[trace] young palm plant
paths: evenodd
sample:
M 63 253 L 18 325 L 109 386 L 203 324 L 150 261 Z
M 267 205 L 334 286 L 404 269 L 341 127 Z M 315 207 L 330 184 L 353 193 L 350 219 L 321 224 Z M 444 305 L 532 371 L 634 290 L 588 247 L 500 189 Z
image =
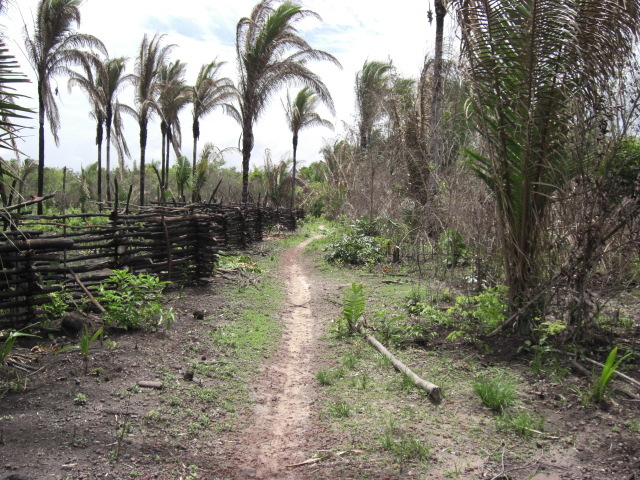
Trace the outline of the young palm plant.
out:
M 273 0 L 262 0 L 254 8 L 250 17 L 243 17 L 237 25 L 236 42 L 237 59 L 240 75 L 238 86 L 239 96 L 239 111 L 237 115 L 242 127 L 242 202 L 248 201 L 249 168 L 250 158 L 254 143 L 253 127 L 260 115 L 264 110 L 271 96 L 284 84 L 297 81 L 309 86 L 333 112 L 333 104 L 329 91 L 318 75 L 308 68 L 307 63 L 312 60 L 327 60 L 340 67 L 338 60 L 327 52 L 314 49 L 301 37 L 296 29 L 295 24 L 306 18 L 320 18 L 315 12 L 303 9 L 299 4 L 287 1 L 275 7 Z
M 639 9 L 638 2 L 620 2 L 616 0 L 499 0 L 484 2 L 453 0 L 450 5 L 457 9 L 464 51 L 468 60 L 471 85 L 470 101 L 476 124 L 485 143 L 481 149 L 467 151 L 472 170 L 490 187 L 496 199 L 511 310 L 522 333 L 529 332 L 531 321 L 540 311 L 530 291 L 540 283 L 539 247 L 546 214 L 554 194 L 575 176 L 580 166 L 568 155 L 570 132 L 576 109 L 597 111 L 598 90 L 616 76 L 622 63 L 631 54 L 638 31 Z

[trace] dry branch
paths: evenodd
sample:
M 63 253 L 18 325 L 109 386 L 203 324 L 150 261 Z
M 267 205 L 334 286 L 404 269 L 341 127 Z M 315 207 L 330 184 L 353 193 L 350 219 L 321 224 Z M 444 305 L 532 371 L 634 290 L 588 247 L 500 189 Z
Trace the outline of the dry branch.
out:
M 412 379 L 416 386 L 423 389 L 432 397 L 434 401 L 439 402 L 441 398 L 441 394 L 440 387 L 427 381 L 426 381 L 418 376 L 405 365 L 394 357 L 386 348 L 371 335 L 366 335 L 367 341 L 386 357 L 390 360 L 396 369 L 408 376 Z

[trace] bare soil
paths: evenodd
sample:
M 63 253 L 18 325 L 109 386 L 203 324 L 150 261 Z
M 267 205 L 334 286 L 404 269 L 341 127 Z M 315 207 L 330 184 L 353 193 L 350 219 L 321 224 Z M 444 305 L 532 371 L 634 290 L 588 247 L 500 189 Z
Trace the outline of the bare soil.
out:
M 219 378 L 190 379 L 186 374 L 193 361 L 230 368 L 236 359 L 211 350 L 203 339 L 225 321 L 229 298 L 221 293 L 221 278 L 206 286 L 190 287 L 169 294 L 168 302 L 178 313 L 178 319 L 167 333 L 110 332 L 109 336 L 118 348 L 96 345 L 91 351 L 88 375 L 77 352 L 54 354 L 55 348 L 78 341 L 64 338 L 23 342 L 14 352 L 27 363 L 40 369 L 20 379 L 20 388 L 0 398 L 0 478 L 23 479 L 337 479 L 448 478 L 481 479 L 640 479 L 640 402 L 617 395 L 606 411 L 582 406 L 570 386 L 584 384 L 581 378 L 571 374 L 563 381 L 542 380 L 531 373 L 526 360 L 512 359 L 513 348 L 500 339 L 483 353 L 467 345 L 440 342 L 430 347 L 451 360 L 458 373 L 476 358 L 483 366 L 510 365 L 526 381 L 526 401 L 546 417 L 545 434 L 522 440 L 499 439 L 489 413 L 468 391 L 450 385 L 441 405 L 435 405 L 423 395 L 398 395 L 397 403 L 410 403 L 423 415 L 411 430 L 429 438 L 432 452 L 425 469 L 416 464 L 400 465 L 378 444 L 361 438 L 327 416 L 324 407 L 328 395 L 313 377 L 319 369 L 335 361 L 335 348 L 325 339 L 329 322 L 339 316 L 339 301 L 347 281 L 331 279 L 315 271 L 312 259 L 301 252 L 310 239 L 281 255 L 279 274 L 286 282 L 286 302 L 280 316 L 283 332 L 279 348 L 258 367 L 258 375 L 247 380 L 251 402 L 235 411 L 224 402 L 233 403 L 223 392 L 213 400 L 204 394 L 220 387 L 223 377 L 238 375 L 231 369 L 223 371 Z M 428 355 L 411 365 L 417 372 L 428 371 Z M 140 380 L 163 382 L 161 390 L 138 387 Z M 194 310 L 207 310 L 207 323 L 193 317 Z M 459 435 L 472 424 L 475 436 Z M 202 396 L 184 394 L 201 387 Z

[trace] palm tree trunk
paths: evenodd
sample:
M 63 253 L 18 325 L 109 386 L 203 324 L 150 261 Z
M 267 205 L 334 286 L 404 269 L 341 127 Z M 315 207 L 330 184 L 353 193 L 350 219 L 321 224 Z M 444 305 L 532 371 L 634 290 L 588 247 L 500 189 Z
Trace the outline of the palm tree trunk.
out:
M 197 147 L 197 143 L 199 136 L 200 131 L 199 130 L 199 120 L 194 117 L 192 132 L 193 130 L 193 149 L 192 172 L 192 184 L 195 188 L 196 167 Z M 196 192 L 194 187 L 192 195 L 192 202 L 196 202 Z
M 97 172 L 97 199 L 100 205 L 102 201 L 102 151 L 103 131 L 103 127 L 102 122 L 99 121 L 96 128 L 96 143 L 98 147 L 97 164 L 98 167 Z
M 111 136 L 111 127 L 112 119 L 108 113 L 106 121 L 106 161 L 106 186 L 107 202 L 111 202 L 111 195 L 110 172 L 110 158 Z
M 242 203 L 247 203 L 248 199 L 248 187 L 249 167 L 251 154 L 254 144 L 252 125 L 246 120 L 243 124 L 243 143 L 242 152 L 243 156 L 242 173 Z
M 297 155 L 298 135 L 294 133 L 293 140 L 293 158 L 292 181 L 292 187 L 291 202 L 290 209 L 293 210 L 295 203 L 295 197 L 296 177 Z
M 144 206 L 145 194 L 145 174 L 146 164 L 145 160 L 147 137 L 147 125 L 145 121 L 140 121 L 140 148 L 141 152 L 140 159 L 140 198 L 139 202 L 140 206 Z
M 436 35 L 435 40 L 433 92 L 432 96 L 431 109 L 429 152 L 429 164 L 434 164 L 436 172 L 431 172 L 429 179 L 429 197 L 433 198 L 437 192 L 436 173 L 440 166 L 441 161 L 439 153 L 441 146 L 441 125 L 442 109 L 443 77 L 442 73 L 443 67 L 443 37 L 444 21 L 447 11 L 443 0 L 435 0 L 436 28 Z
M 39 147 L 38 151 L 39 157 L 37 187 L 37 197 L 44 197 L 44 172 L 45 150 L 44 125 L 45 121 L 45 112 L 44 99 L 41 93 L 39 93 Z M 43 202 L 38 202 L 37 207 L 37 215 L 43 215 Z M 39 85 L 39 92 L 42 92 L 43 86 Z

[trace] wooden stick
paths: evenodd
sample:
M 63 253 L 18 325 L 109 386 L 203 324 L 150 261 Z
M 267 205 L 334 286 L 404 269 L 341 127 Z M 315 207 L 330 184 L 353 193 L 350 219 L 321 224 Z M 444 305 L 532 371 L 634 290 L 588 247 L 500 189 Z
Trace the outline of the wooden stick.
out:
M 427 381 L 426 381 L 419 377 L 405 365 L 394 357 L 386 348 L 371 335 L 366 335 L 367 341 L 386 357 L 390 360 L 396 369 L 410 377 L 414 381 L 415 385 L 423 389 L 437 402 L 439 402 L 441 398 L 441 394 L 440 387 Z
M 29 205 L 42 202 L 55 196 L 55 193 L 51 194 L 49 194 L 42 197 L 37 197 L 35 198 L 22 203 L 11 206 L 4 208 L 5 211 L 10 211 L 22 208 Z
M 105 308 L 101 306 L 101 304 L 97 301 L 86 287 L 82 282 L 76 273 L 71 269 L 69 269 L 69 271 L 74 278 L 76 282 L 86 294 L 89 298 L 92 303 L 96 306 L 101 313 L 105 313 Z

